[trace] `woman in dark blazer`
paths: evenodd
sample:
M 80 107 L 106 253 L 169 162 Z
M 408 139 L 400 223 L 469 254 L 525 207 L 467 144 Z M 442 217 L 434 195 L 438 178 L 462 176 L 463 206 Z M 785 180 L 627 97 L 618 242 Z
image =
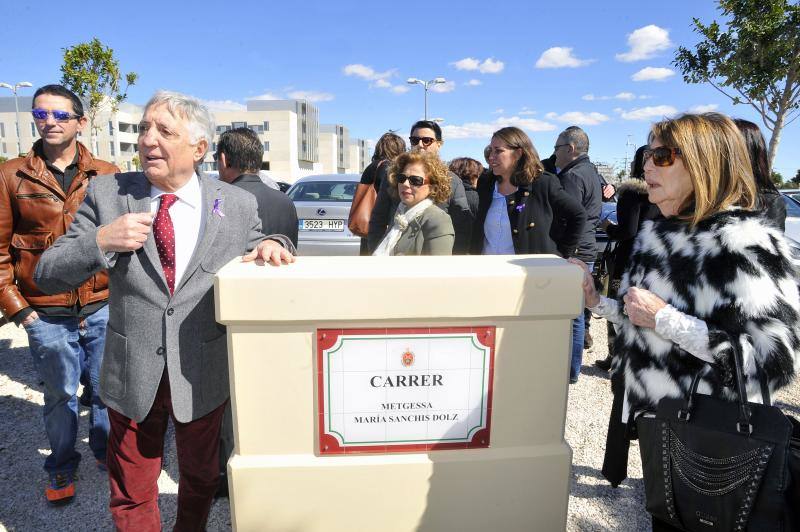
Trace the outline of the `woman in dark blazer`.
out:
M 491 139 L 489 161 L 493 176 L 478 183 L 479 208 L 471 246 L 471 254 L 557 254 L 565 258 L 573 256 L 586 219 L 586 214 L 579 201 L 566 193 L 555 175 L 545 172 L 536 150 L 527 134 L 517 127 L 507 127 L 496 131 Z M 561 239 L 556 241 L 550 236 L 553 220 L 564 220 L 565 226 Z

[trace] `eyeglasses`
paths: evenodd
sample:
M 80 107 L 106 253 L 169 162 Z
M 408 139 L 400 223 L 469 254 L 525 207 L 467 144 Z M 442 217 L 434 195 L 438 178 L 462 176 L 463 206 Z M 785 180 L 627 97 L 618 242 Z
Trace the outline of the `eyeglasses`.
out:
M 426 137 L 410 136 L 409 139 L 412 146 L 416 146 L 421 142 L 424 147 L 429 147 L 436 139 L 432 137 Z
M 420 176 L 412 175 L 408 176 L 401 173 L 396 175 L 396 180 L 398 184 L 405 183 L 407 179 L 410 185 L 414 187 L 421 187 L 425 182 L 425 178 Z
M 52 116 L 57 122 L 64 122 L 75 119 L 81 118 L 81 115 L 74 114 L 66 111 L 58 110 L 49 111 L 47 110 L 37 108 L 32 110 L 31 113 L 36 120 L 46 120 L 48 116 Z
M 554 146 L 554 152 L 558 150 L 561 147 L 570 146 L 570 144 L 558 144 Z
M 645 149 L 643 153 L 643 163 L 652 157 L 653 163 L 655 166 L 662 167 L 667 167 L 674 164 L 676 155 L 681 155 L 681 150 L 678 148 L 661 146 L 653 149 Z

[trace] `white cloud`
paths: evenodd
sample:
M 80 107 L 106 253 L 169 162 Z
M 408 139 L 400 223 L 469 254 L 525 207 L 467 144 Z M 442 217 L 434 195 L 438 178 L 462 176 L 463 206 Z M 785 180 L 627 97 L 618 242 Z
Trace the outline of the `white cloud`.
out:
M 668 68 L 656 67 L 646 67 L 633 74 L 631 79 L 634 81 L 663 81 L 676 74 L 674 71 Z
M 468 57 L 451 63 L 457 70 L 472 71 L 478 71 L 484 74 L 496 74 L 501 72 L 504 68 L 504 63 L 501 61 L 490 57 L 482 61 L 479 59 Z
M 379 79 L 374 82 L 373 86 L 379 88 L 389 88 L 393 85 L 384 79 Z
M 637 98 L 635 94 L 628 92 L 621 92 L 613 96 L 597 96 L 590 93 L 582 96 L 582 100 L 589 101 L 594 101 L 619 100 L 633 100 Z
M 656 119 L 661 119 L 665 117 L 671 116 L 677 113 L 677 108 L 667 105 L 660 105 L 658 106 L 649 106 L 640 108 L 636 108 L 629 111 L 625 111 L 621 109 L 618 110 L 624 120 L 641 121 Z
M 263 94 L 254 96 L 248 99 L 252 100 L 277 100 L 282 99 L 281 97 L 276 95 L 272 93 L 265 93 Z
M 288 97 L 292 99 L 304 99 L 309 101 L 313 103 L 320 102 L 330 101 L 334 99 L 334 95 L 329 93 L 324 92 L 312 91 L 293 91 L 288 93 Z
M 348 76 L 355 76 L 369 81 L 384 80 L 391 77 L 395 74 L 395 70 L 393 69 L 383 72 L 378 72 L 368 66 L 361 64 L 348 64 L 343 69 L 343 73 Z
M 482 84 L 482 82 L 478 79 L 471 79 L 464 83 L 464 84 L 468 86 L 478 86 Z
M 491 114 L 502 114 L 504 113 L 504 109 L 502 108 L 498 108 Z
M 433 92 L 442 93 L 446 93 L 455 90 L 456 85 L 454 81 L 447 81 L 444 83 L 439 84 L 435 84 L 429 88 Z
M 703 113 L 715 111 L 719 106 L 716 104 L 708 104 L 704 105 L 697 105 L 689 108 L 689 113 Z
M 208 109 L 215 111 L 242 111 L 246 110 L 246 105 L 230 100 L 201 100 L 203 104 L 205 104 Z M 262 98 L 256 98 L 259 99 L 264 99 Z
M 515 126 L 524 130 L 536 132 L 543 131 L 551 131 L 557 128 L 555 125 L 544 121 L 516 116 L 511 117 L 501 117 L 493 122 L 486 123 L 478 122 L 471 122 L 460 125 L 447 125 L 443 127 L 444 135 L 446 139 L 456 139 L 479 138 L 488 140 L 494 132 L 503 127 L 511 126 Z
M 531 109 L 527 107 L 523 107 L 518 113 L 519 115 L 528 116 L 536 114 L 536 111 Z
M 573 68 L 585 66 L 593 62 L 595 60 L 582 60 L 575 57 L 572 52 L 573 48 L 569 47 L 551 47 L 542 54 L 535 64 L 536 68 Z
M 573 111 L 571 112 L 567 112 L 560 115 L 556 113 L 552 112 L 546 114 L 545 118 L 571 124 L 582 125 L 596 125 L 609 120 L 609 116 L 596 112 L 585 113 L 583 112 Z
M 407 86 L 402 85 L 392 86 L 390 84 L 390 91 L 393 93 L 398 94 L 402 94 L 407 92 L 411 89 Z
M 627 39 L 630 50 L 624 53 L 616 54 L 616 59 L 623 62 L 632 62 L 651 58 L 659 52 L 663 51 L 669 48 L 672 44 L 669 38 L 669 31 L 652 24 L 638 29 L 628 35 Z

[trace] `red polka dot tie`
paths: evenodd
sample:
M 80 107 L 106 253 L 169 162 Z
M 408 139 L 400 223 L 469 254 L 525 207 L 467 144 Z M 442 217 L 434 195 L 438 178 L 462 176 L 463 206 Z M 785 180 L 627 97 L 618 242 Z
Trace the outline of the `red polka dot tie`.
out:
M 179 198 L 173 194 L 162 194 L 159 209 L 154 219 L 153 228 L 155 241 L 159 256 L 168 286 L 171 295 L 174 291 L 175 281 L 175 236 L 173 224 L 169 213 L 169 209 Z

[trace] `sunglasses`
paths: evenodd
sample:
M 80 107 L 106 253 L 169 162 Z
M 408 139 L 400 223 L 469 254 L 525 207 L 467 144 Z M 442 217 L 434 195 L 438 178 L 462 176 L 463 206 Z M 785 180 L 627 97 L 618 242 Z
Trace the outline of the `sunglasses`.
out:
M 436 139 L 432 137 L 426 137 L 410 136 L 409 139 L 412 146 L 416 146 L 421 142 L 424 147 L 429 147 Z
M 78 119 L 82 116 L 65 111 L 59 110 L 47 111 L 49 110 L 38 109 L 32 109 L 31 113 L 36 120 L 46 120 L 48 116 L 52 116 L 57 122 L 65 122 L 74 119 Z
M 396 175 L 396 180 L 398 184 L 405 183 L 407 179 L 410 185 L 414 187 L 418 187 L 422 186 L 425 182 L 425 178 L 420 176 L 412 175 L 408 176 L 401 173 Z
M 674 164 L 676 155 L 681 155 L 681 150 L 678 148 L 661 146 L 653 149 L 645 149 L 643 153 L 643 163 L 652 157 L 653 163 L 655 166 L 662 167 L 667 167 Z

